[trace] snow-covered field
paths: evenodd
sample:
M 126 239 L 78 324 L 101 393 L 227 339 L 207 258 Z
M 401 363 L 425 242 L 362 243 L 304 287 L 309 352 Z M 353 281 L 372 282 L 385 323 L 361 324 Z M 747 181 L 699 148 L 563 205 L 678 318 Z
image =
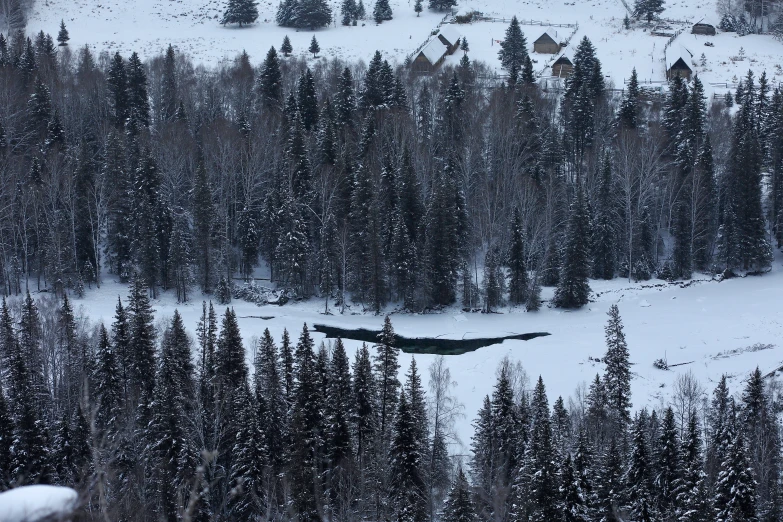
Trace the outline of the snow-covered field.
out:
M 296 55 L 306 56 L 310 40 L 315 33 L 322 51 L 318 59 L 326 57 L 369 60 L 376 49 L 381 50 L 388 59 L 400 63 L 424 41 L 443 19 L 444 13 L 425 10 L 418 18 L 413 10 L 413 0 L 390 0 L 395 18 L 378 26 L 369 18 L 354 28 L 335 25 L 313 32 L 278 27 L 274 22 L 278 1 L 259 0 L 259 21 L 252 26 L 240 28 L 219 25 L 225 1 L 221 0 L 127 0 L 119 3 L 102 0 L 35 0 L 28 27 L 30 31 L 44 30 L 56 36 L 61 18 L 67 24 L 73 49 L 89 44 L 96 52 L 117 50 L 125 54 L 137 50 L 143 58 L 162 53 L 170 43 L 198 63 L 209 65 L 232 59 L 245 49 L 254 63 L 260 63 L 270 46 L 279 47 L 285 35 L 290 36 Z M 491 17 L 508 19 L 515 14 L 520 19 L 555 24 L 580 24 L 565 54 L 585 35 L 596 45 L 605 73 L 619 89 L 635 67 L 641 80 L 661 81 L 665 79 L 664 48 L 667 38 L 651 35 L 648 26 L 624 30 L 622 21 L 626 11 L 620 0 L 462 0 L 457 8 L 461 12 L 477 10 Z M 783 79 L 783 44 L 766 35 L 751 35 L 740 38 L 735 33 L 720 33 L 714 37 L 691 35 L 689 26 L 699 21 L 718 25 L 714 0 L 699 2 L 682 0 L 667 2 L 663 17 L 688 23 L 670 23 L 666 33 L 685 27 L 671 49 L 687 48 L 693 56 L 691 66 L 707 85 L 707 93 L 726 91 L 710 83 L 734 83 L 752 67 L 758 74 L 765 69 L 773 82 Z M 483 60 L 500 72 L 496 41 L 503 39 L 507 22 L 480 22 L 458 26 L 470 43 L 470 58 Z M 552 56 L 533 54 L 535 72 L 548 75 Z M 531 52 L 533 42 L 546 28 L 539 25 L 525 25 L 524 29 Z M 563 41 L 573 29 L 554 27 Z M 338 20 L 340 0 L 328 0 Z M 445 62 L 456 64 L 463 53 L 457 52 Z M 374 0 L 367 0 L 366 9 L 371 14 Z M 704 46 L 707 41 L 714 43 L 714 47 Z
M 391 319 L 397 332 L 408 337 L 420 336 L 457 338 L 499 336 L 508 334 L 546 331 L 552 335 L 527 341 L 508 341 L 459 356 L 448 356 L 446 361 L 457 384 L 456 392 L 465 406 L 465 418 L 457 422 L 457 429 L 464 443 L 469 443 L 472 432 L 471 423 L 485 395 L 491 393 L 498 364 L 505 356 L 521 361 L 531 380 L 543 375 L 551 402 L 560 394 L 565 398 L 573 395 L 580 383 L 589 383 L 604 367 L 590 358 L 602 358 L 605 350 L 603 329 L 610 304 L 617 303 L 624 322 L 632 361 L 634 407 L 656 406 L 669 395 L 678 373 L 691 371 L 710 393 L 721 375 L 727 373 L 733 391 L 739 390 L 746 375 L 758 365 L 765 374 L 783 365 L 783 310 L 779 305 L 783 282 L 783 258 L 778 257 L 770 274 L 718 282 L 702 276 L 685 287 L 656 280 L 640 284 L 618 279 L 611 281 L 591 281 L 596 300 L 582 310 L 569 312 L 544 307 L 539 313 L 527 313 L 518 309 L 506 309 L 500 314 L 464 314 L 456 308 L 435 315 L 394 314 Z M 304 303 L 259 306 L 236 300 L 231 305 L 237 313 L 250 362 L 252 339 L 268 328 L 278 342 L 285 327 L 296 340 L 304 324 L 322 323 L 349 328 L 380 329 L 384 318 L 370 314 L 322 315 L 323 301 L 315 299 Z M 127 291 L 124 286 L 107 280 L 99 290 L 91 289 L 85 299 L 76 302 L 82 314 L 111 324 L 118 294 L 125 298 Z M 178 306 L 170 292 L 154 303 L 158 319 L 170 317 L 177 307 L 189 329 L 193 332 L 201 312 L 201 300 Z M 426 370 L 435 356 L 417 355 L 416 360 L 427 384 Z M 661 357 L 671 365 L 685 363 L 668 371 L 656 369 L 652 363 Z M 403 353 L 400 358 L 402 379 L 412 356 Z M 361 343 L 347 340 L 347 347 L 351 354 Z M 312 333 L 317 343 L 324 339 L 322 334 Z M 544 298 L 551 296 L 551 289 L 545 289 Z

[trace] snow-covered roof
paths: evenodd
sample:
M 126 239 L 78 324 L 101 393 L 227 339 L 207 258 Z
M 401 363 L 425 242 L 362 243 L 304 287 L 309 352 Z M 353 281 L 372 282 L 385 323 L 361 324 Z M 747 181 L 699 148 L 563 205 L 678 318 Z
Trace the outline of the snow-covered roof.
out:
M 448 41 L 450 45 L 454 45 L 462 36 L 461 32 L 457 28 L 455 24 L 445 24 L 440 27 L 439 35 L 444 37 Z
M 681 59 L 689 69 L 693 55 L 687 48 L 681 45 L 675 45 L 669 47 L 666 52 L 666 61 L 667 69 L 669 69 Z
M 445 55 L 447 50 L 446 46 L 442 43 L 438 37 L 434 37 L 422 48 L 421 52 L 432 65 L 434 65 Z
M 553 64 L 554 65 L 573 65 L 569 58 L 565 55 L 561 55 Z
M 559 43 L 558 35 L 557 31 L 549 26 L 541 35 L 538 39 L 536 39 L 534 43 L 543 42 L 548 42 L 550 39 L 554 43 Z

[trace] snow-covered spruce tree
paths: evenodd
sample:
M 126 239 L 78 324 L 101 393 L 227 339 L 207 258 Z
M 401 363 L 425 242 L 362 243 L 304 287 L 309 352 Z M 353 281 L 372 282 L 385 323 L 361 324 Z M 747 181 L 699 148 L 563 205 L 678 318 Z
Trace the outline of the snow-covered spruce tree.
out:
M 471 489 L 461 465 L 458 470 L 440 516 L 443 522 L 474 522 L 476 518 L 475 506 L 472 500 Z
M 501 48 L 497 55 L 503 68 L 509 71 L 515 66 L 517 71 L 521 71 L 525 64 L 525 58 L 528 57 L 527 42 L 524 34 L 521 29 L 516 16 L 513 16 L 509 26 L 506 31 L 504 41 L 500 44 Z
M 98 336 L 98 351 L 96 355 L 97 361 L 93 394 L 98 400 L 98 406 L 95 416 L 96 427 L 106 436 L 108 440 L 112 440 L 112 436 L 119 425 L 123 396 L 124 381 L 117 352 L 111 342 L 105 326 L 101 324 Z
M 322 427 L 323 417 L 320 406 L 315 354 L 313 348 L 313 341 L 305 324 L 296 348 L 295 361 L 295 385 L 292 409 L 290 420 L 291 454 L 291 465 L 289 471 L 292 482 L 291 502 L 301 520 L 316 520 L 320 500 L 318 483 L 319 451 L 322 443 L 318 435 Z
M 697 414 L 692 414 L 688 420 L 688 426 L 682 442 L 682 471 L 680 477 L 675 481 L 674 490 L 676 501 L 676 510 L 674 515 L 680 522 L 705 522 L 709 520 L 711 508 L 709 503 L 702 451 L 702 439 Z
M 607 153 L 603 159 L 601 170 L 601 177 L 595 209 L 595 218 L 592 237 L 593 255 L 593 277 L 609 280 L 615 276 L 616 256 L 616 219 L 617 213 L 616 196 L 613 184 L 613 171 L 611 159 Z
M 653 469 L 647 435 L 649 419 L 645 409 L 636 414 L 632 431 L 631 453 L 629 457 L 628 467 L 623 478 L 624 484 L 624 491 L 623 495 L 625 509 L 633 520 L 648 521 L 653 520 L 657 513 L 653 497 L 653 490 L 652 477 Z
M 392 497 L 394 518 L 399 521 L 412 522 L 424 521 L 427 517 L 427 503 L 423 472 L 421 449 L 418 437 L 420 427 L 416 425 L 415 417 L 412 413 L 406 391 L 402 390 L 400 394 L 392 434 L 391 446 L 389 451 Z
M 64 20 L 61 20 L 60 28 L 58 33 L 57 40 L 59 46 L 67 46 L 70 39 L 69 34 L 64 23 Z
M 343 0 L 341 4 L 341 15 L 342 13 L 341 21 L 342 25 L 349 26 L 355 23 L 357 18 L 356 17 L 357 6 L 355 0 Z
M 308 51 L 313 54 L 314 59 L 320 51 L 320 47 L 316 38 L 315 35 L 313 35 Z
M 589 244 L 590 230 L 590 220 L 583 190 L 580 185 L 577 189 L 577 193 L 570 212 L 567 234 L 558 284 L 553 301 L 556 307 L 565 308 L 580 308 L 589 302 L 590 289 L 588 279 L 590 272 Z
M 629 353 L 618 308 L 614 303 L 608 312 L 609 318 L 605 327 L 605 334 L 607 349 L 604 361 L 606 365 L 604 384 L 606 392 L 606 402 L 608 411 L 613 424 L 612 428 L 614 438 L 620 439 L 631 419 L 630 415 L 631 409 L 631 379 Z
M 281 45 L 280 50 L 283 54 L 286 58 L 287 57 L 292 53 L 293 49 L 292 45 L 288 36 L 286 35 Z M 278 22 L 281 26 L 286 24 L 280 24 L 279 19 Z
M 375 379 L 378 390 L 379 403 L 378 404 L 379 426 L 382 436 L 386 437 L 386 432 L 390 429 L 393 416 L 395 412 L 399 389 L 401 385 L 397 377 L 399 367 L 398 358 L 400 349 L 396 346 L 394 330 L 390 318 L 386 316 L 382 330 L 379 336 L 378 342 L 375 346 L 377 353 L 374 357 L 374 363 Z
M 349 361 L 342 340 L 338 338 L 335 343 L 330 364 L 326 405 L 327 458 L 329 463 L 326 481 L 328 502 L 333 516 L 341 520 L 351 513 L 352 506 L 350 500 L 355 490 L 355 469 L 352 421 L 353 409 L 353 394 Z
M 531 521 L 545 522 L 556 519 L 559 513 L 559 489 L 557 463 L 557 452 L 553 442 L 552 428 L 550 420 L 550 412 L 543 380 L 540 376 L 533 392 L 531 403 L 532 412 L 530 442 L 525 455 L 525 471 L 527 475 L 528 493 L 528 499 Z
M 559 502 L 558 509 L 562 514 L 562 520 L 565 522 L 586 522 L 590 520 L 587 500 L 581 486 L 579 477 L 575 471 L 570 453 L 566 453 L 566 457 L 561 460 L 558 476 L 559 490 Z
M 148 404 L 152 401 L 155 382 L 155 338 L 154 317 L 148 290 L 141 278 L 135 277 L 131 286 L 127 309 L 129 330 L 128 347 L 128 361 L 129 367 L 127 368 L 130 394 L 129 399 L 131 404 Z
M 720 262 L 729 270 L 734 269 L 758 271 L 767 269 L 771 262 L 771 249 L 766 237 L 766 223 L 763 213 L 761 201 L 761 181 L 762 157 L 754 104 L 749 99 L 741 107 L 734 120 L 728 170 L 725 178 L 724 199 L 722 206 L 721 224 L 718 236 Z M 753 86 L 752 77 L 750 73 L 746 81 L 752 93 Z
M 11 485 L 12 460 L 13 422 L 8 402 L 2 388 L 0 388 L 0 492 L 9 489 Z
M 326 0 L 297 0 L 292 27 L 313 30 L 327 26 L 332 22 L 332 12 Z
M 682 470 L 680 461 L 681 451 L 679 445 L 678 431 L 672 407 L 666 407 L 661 427 L 661 434 L 657 444 L 657 463 L 654 467 L 656 472 L 653 481 L 657 498 L 657 509 L 663 519 L 671 519 L 678 510 L 678 499 L 675 491 L 676 483 Z
M 392 19 L 392 10 L 389 4 L 389 0 L 376 0 L 375 5 L 373 9 L 373 18 L 376 24 L 380 24 L 384 21 Z
M 716 522 L 730 522 L 738 521 L 757 522 L 756 504 L 757 485 L 747 454 L 746 444 L 741 429 L 736 429 L 722 463 L 715 489 L 714 504 Z
M 510 229 L 510 244 L 508 256 L 509 278 L 509 299 L 511 303 L 518 305 L 527 302 L 529 281 L 525 256 L 525 246 L 524 233 L 520 214 L 518 208 L 514 207 L 512 214 Z
M 166 518 L 175 518 L 182 508 L 181 499 L 178 499 L 178 490 L 188 487 L 188 482 L 195 468 L 197 452 L 189 427 L 189 420 L 192 416 L 193 405 L 189 400 L 195 388 L 194 369 L 191 360 L 191 345 L 180 314 L 176 310 L 169 326 L 164 332 L 154 394 L 154 402 L 152 420 L 149 426 L 151 437 L 151 453 L 154 459 L 154 481 L 161 513 Z
M 664 0 L 635 0 L 634 7 L 634 15 L 637 19 L 641 18 L 645 18 L 649 24 L 653 19 L 664 11 Z
M 441 10 L 446 10 L 452 7 L 457 5 L 457 0 L 429 0 L 428 6 L 430 9 Z
M 423 0 L 416 0 L 415 4 L 414 5 L 414 12 L 416 12 L 417 16 L 418 17 L 423 10 L 422 1 Z
M 622 128 L 633 129 L 637 127 L 639 109 L 638 104 L 639 91 L 638 76 L 635 68 L 633 68 L 626 92 L 623 97 L 618 113 L 619 122 Z

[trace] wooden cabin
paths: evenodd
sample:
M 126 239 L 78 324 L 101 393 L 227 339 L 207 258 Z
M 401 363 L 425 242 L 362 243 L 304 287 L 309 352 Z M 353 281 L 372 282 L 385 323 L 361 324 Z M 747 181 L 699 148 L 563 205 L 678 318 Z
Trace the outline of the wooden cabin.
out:
M 447 48 L 447 53 L 450 55 L 454 53 L 459 48 L 462 35 L 461 34 L 454 24 L 444 24 L 440 29 L 437 37 Z
M 555 32 L 551 30 L 547 30 L 536 40 L 534 41 L 533 48 L 534 52 L 544 54 L 555 54 L 560 51 L 561 47 L 557 40 L 557 36 Z
M 676 76 L 678 76 L 686 80 L 690 80 L 693 72 L 690 64 L 693 56 L 691 52 L 684 47 L 680 46 L 678 50 L 670 48 L 667 52 L 667 66 L 666 75 L 667 79 L 671 79 Z
M 552 76 L 562 78 L 567 78 L 572 74 L 573 70 L 573 65 L 571 61 L 564 55 L 556 60 L 551 67 L 552 71 Z
M 714 26 L 709 24 L 703 23 L 696 23 L 692 28 L 692 34 L 706 35 L 711 36 L 716 36 L 716 30 Z
M 441 42 L 440 38 L 435 37 L 426 44 L 418 54 L 411 64 L 413 72 L 424 74 L 434 72 L 443 61 L 447 55 L 448 47 Z

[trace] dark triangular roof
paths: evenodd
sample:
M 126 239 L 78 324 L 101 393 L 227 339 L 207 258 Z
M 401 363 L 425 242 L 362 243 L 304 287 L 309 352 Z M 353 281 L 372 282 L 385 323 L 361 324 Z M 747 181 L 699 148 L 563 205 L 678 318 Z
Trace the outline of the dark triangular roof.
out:
M 686 69 L 684 70 L 692 71 L 692 70 L 688 64 L 682 59 L 684 58 L 679 58 L 678 60 L 674 62 L 670 68 L 670 70 L 674 69 L 675 70 L 681 70 Z
M 573 65 L 571 61 L 564 55 L 562 55 L 552 64 L 555 65 Z
M 548 32 L 544 32 L 534 43 L 549 43 L 558 44 Z

